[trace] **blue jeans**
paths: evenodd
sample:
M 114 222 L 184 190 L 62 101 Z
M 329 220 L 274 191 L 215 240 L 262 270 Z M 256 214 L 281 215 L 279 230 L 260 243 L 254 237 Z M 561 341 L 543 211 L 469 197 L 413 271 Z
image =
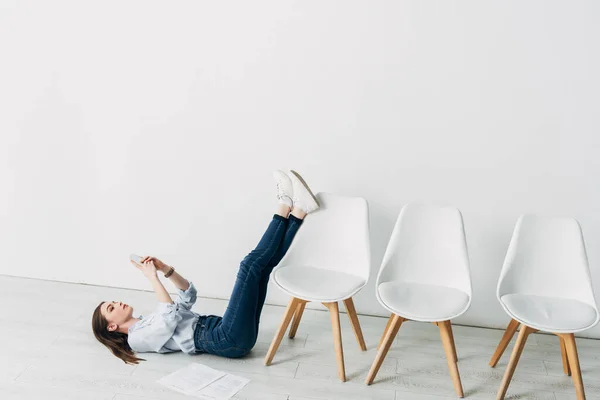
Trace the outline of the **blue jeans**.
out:
M 275 214 L 265 233 L 255 249 L 248 254 L 241 262 L 236 281 L 227 309 L 223 317 L 211 315 L 205 316 L 200 316 L 194 332 L 194 340 L 197 352 L 204 352 L 232 358 L 242 357 L 250 351 L 256 342 L 259 326 L 260 317 L 266 296 L 269 277 L 273 269 L 284 256 L 292 242 L 295 235 L 303 221 L 290 214 L 289 219 Z

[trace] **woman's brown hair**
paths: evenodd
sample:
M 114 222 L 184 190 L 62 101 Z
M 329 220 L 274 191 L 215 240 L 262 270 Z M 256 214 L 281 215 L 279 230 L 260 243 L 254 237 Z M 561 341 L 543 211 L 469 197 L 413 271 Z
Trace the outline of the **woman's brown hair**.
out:
M 92 319 L 92 330 L 97 340 L 108 348 L 114 355 L 122 360 L 127 364 L 139 364 L 139 361 L 145 361 L 147 360 L 136 357 L 127 340 L 129 335 L 120 332 L 108 330 L 108 322 L 101 313 L 101 307 L 104 302 L 101 302 L 94 311 Z

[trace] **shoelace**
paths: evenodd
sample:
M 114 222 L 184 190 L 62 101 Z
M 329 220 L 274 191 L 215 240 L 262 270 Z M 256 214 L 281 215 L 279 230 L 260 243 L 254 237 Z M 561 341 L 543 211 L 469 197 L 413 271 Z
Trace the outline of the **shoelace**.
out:
M 277 183 L 277 187 L 278 193 L 277 195 L 279 199 L 282 199 L 285 195 L 284 189 L 282 183 L 278 181 Z

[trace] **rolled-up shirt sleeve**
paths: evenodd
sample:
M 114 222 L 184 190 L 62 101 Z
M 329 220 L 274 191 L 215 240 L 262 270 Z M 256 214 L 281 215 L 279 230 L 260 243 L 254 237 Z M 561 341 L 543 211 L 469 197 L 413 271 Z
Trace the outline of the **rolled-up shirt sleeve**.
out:
M 175 298 L 175 303 L 177 303 L 188 310 L 195 304 L 197 297 L 197 292 L 195 287 L 193 283 L 189 280 L 189 287 L 185 290 L 177 289 L 177 293 L 178 295 L 176 299 Z

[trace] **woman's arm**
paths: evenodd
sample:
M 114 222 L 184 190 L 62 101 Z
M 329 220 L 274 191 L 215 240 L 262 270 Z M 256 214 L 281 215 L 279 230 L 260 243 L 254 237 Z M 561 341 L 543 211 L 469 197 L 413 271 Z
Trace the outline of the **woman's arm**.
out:
M 175 270 L 169 277 L 172 283 L 179 289 L 184 291 L 189 288 L 189 282 L 179 274 Z M 153 262 L 157 270 L 162 272 L 164 275 L 170 271 L 171 267 L 155 257 L 149 256 L 145 258 Z
M 182 276 L 177 273 L 177 271 L 173 271 L 169 278 L 175 287 L 180 290 L 186 290 L 190 287 L 190 283 Z M 153 261 L 156 266 L 156 269 L 165 274 L 171 270 L 171 266 L 166 264 L 155 257 L 149 257 L 149 259 Z
M 160 281 L 157 274 L 158 269 L 155 265 L 153 261 L 146 258 L 139 264 L 132 260 L 129 261 L 144 274 L 151 283 L 158 297 L 159 302 L 173 304 L 173 301 L 168 293 Z
M 156 292 L 158 299 L 159 302 L 170 303 L 168 304 L 173 304 L 173 301 L 169 294 L 164 287 L 157 275 L 151 275 L 149 278 L 155 292 Z
M 184 291 L 188 289 L 190 285 L 189 286 L 189 281 L 184 278 L 179 274 L 175 271 L 170 275 L 171 276 L 167 279 L 170 279 L 173 284 L 179 289 Z M 162 271 L 164 273 L 168 272 L 171 268 L 167 267 L 166 270 Z
M 165 274 L 170 271 L 171 267 L 155 257 L 147 256 L 142 259 L 142 264 L 149 263 L 154 266 L 157 271 L 161 271 L 164 275 Z M 168 277 L 176 287 L 182 291 L 186 291 L 190 286 L 189 282 L 175 271 Z M 155 291 L 159 297 L 159 301 L 167 302 L 172 304 L 172 301 L 166 290 L 162 284 L 159 279 L 158 283 L 152 283 L 153 287 Z M 161 300 L 161 298 L 164 299 L 159 292 L 164 292 L 168 297 L 170 301 Z

